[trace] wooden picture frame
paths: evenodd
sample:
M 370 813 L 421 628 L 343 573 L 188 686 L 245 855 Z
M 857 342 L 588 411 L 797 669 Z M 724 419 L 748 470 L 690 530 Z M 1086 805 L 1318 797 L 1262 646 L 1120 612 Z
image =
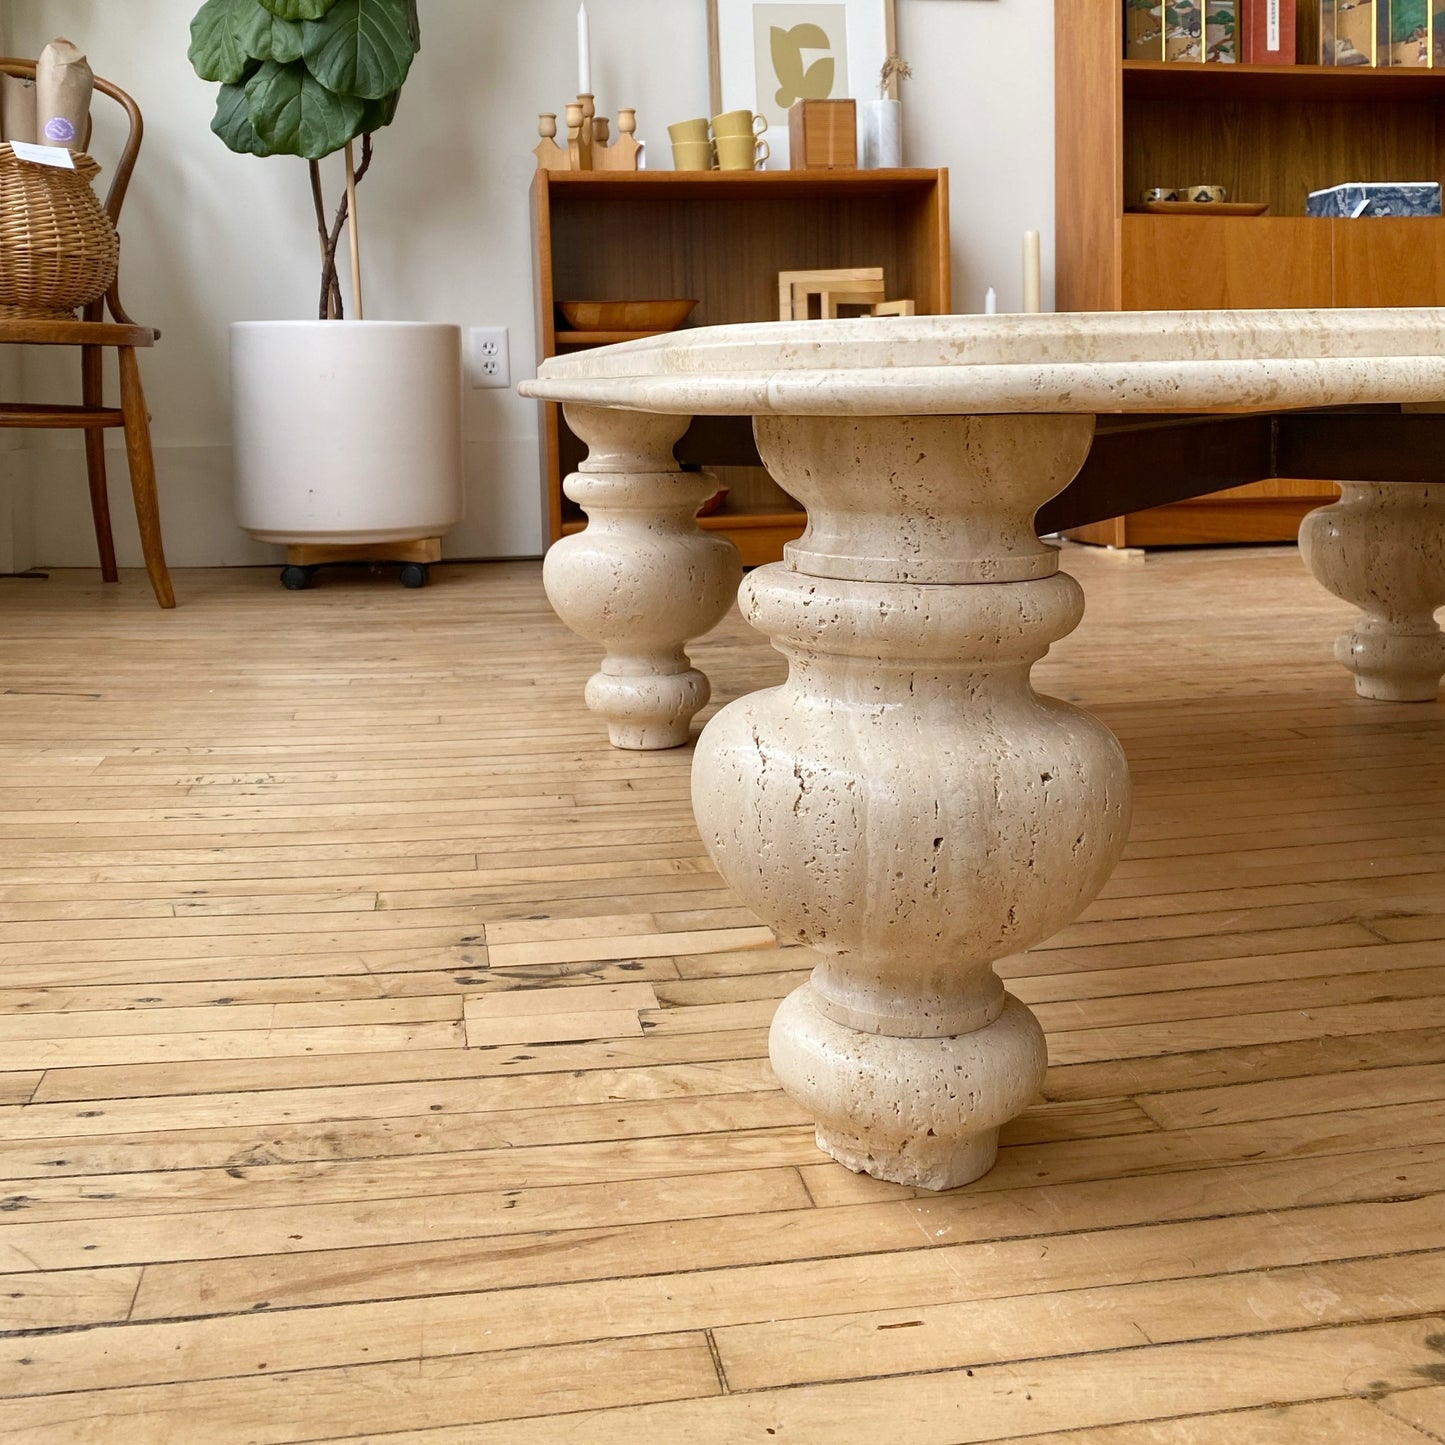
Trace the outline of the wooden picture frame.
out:
M 852 98 L 861 102 L 877 98 L 884 63 L 894 47 L 896 0 L 707 0 L 711 114 L 746 108 L 767 117 L 772 169 L 788 168 L 787 113 L 794 99 Z M 797 35 L 790 46 L 778 36 L 792 36 L 804 26 L 814 27 Z M 828 44 L 809 44 L 816 35 Z

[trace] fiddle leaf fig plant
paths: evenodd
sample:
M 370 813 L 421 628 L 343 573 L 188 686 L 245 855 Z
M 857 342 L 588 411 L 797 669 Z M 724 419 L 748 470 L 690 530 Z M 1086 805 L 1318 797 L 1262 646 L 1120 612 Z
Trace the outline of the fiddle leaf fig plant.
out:
M 189 58 L 199 77 L 221 85 L 212 130 L 232 151 L 260 156 L 295 155 L 308 160 L 323 257 L 321 317 L 343 315 L 335 253 L 350 210 L 345 196 L 328 228 L 319 161 L 362 138 L 362 157 L 353 179 L 359 183 L 371 165 L 372 133 L 390 124 L 421 39 L 416 0 L 206 0 L 192 21 Z

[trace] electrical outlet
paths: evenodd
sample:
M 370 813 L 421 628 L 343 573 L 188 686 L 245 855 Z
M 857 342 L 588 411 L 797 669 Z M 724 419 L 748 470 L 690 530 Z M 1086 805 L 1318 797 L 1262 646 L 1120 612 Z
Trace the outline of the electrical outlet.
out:
M 511 384 L 510 367 L 509 334 L 507 328 L 474 327 L 468 331 L 468 357 L 471 388 L 509 388 Z

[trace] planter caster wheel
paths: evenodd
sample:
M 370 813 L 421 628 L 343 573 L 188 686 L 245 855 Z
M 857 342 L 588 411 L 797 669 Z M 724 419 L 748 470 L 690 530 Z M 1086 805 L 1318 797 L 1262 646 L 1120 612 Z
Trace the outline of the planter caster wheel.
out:
M 420 588 L 426 585 L 429 577 L 429 565 L 424 563 L 417 563 L 413 562 L 404 564 L 401 569 L 400 578 L 402 585 L 407 588 Z
M 313 566 L 286 565 L 281 571 L 280 578 L 282 586 L 288 590 L 303 590 L 308 587 L 317 568 Z

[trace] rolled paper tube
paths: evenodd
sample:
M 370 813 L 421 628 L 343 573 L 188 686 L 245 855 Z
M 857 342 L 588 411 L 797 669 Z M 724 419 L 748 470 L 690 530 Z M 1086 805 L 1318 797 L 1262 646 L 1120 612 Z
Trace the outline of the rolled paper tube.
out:
M 1041 260 L 1039 232 L 1030 230 L 1024 233 L 1023 264 L 1023 311 L 1028 312 L 1039 312 L 1041 308 Z
M 82 149 L 87 137 L 94 77 L 84 54 L 68 40 L 56 39 L 46 46 L 37 63 L 36 85 L 39 143 L 76 150 Z
M 0 77 L 0 134 L 6 142 L 38 143 L 37 103 L 35 82 L 27 77 L 4 75 Z

